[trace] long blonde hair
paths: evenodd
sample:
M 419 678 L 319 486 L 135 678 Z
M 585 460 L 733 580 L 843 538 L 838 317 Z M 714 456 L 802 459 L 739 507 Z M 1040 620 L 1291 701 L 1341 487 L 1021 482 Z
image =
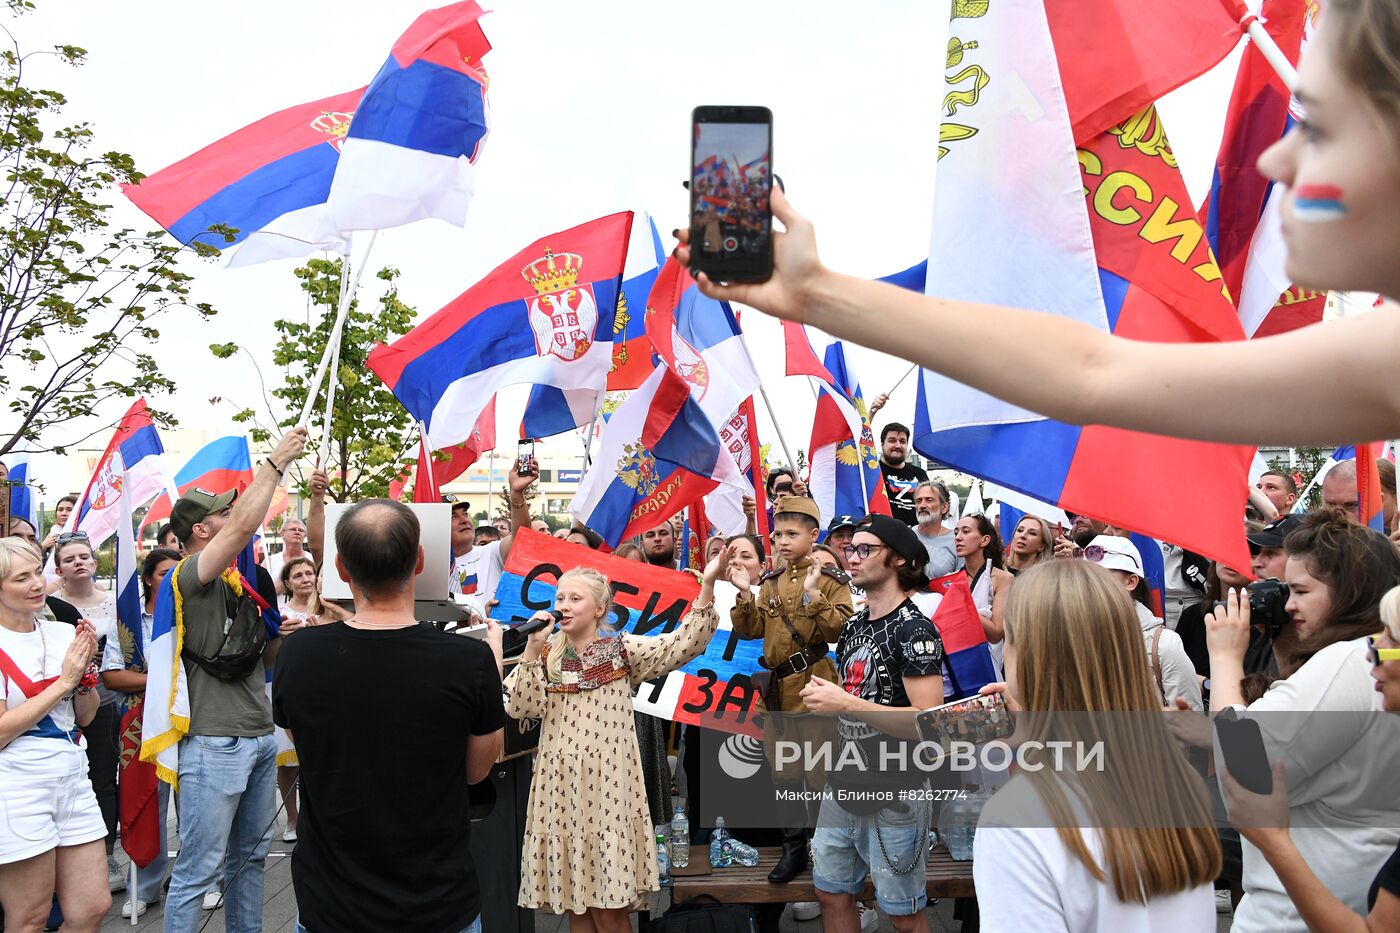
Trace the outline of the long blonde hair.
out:
M 1170 735 L 1163 721 L 1134 607 L 1127 593 L 1107 571 L 1087 561 L 1046 561 L 1022 573 L 1011 588 L 1005 613 L 1006 641 L 1014 647 L 1018 697 L 1026 711 L 1019 731 L 1033 740 L 1076 738 L 1090 743 L 1102 741 L 1103 769 L 1083 768 L 1071 780 L 1100 835 L 1107 872 L 1088 851 L 1064 783 L 1055 777 L 1051 755 L 1027 746 L 1026 762 L 1041 762 L 1042 770 L 1023 770 L 1068 848 L 1100 882 L 1109 878 L 1119 901 L 1140 903 L 1211 882 L 1221 871 L 1221 852 L 1204 785 Z
M 595 602 L 604 611 L 597 625 L 597 637 L 604 638 L 615 636 L 616 631 L 611 622 L 610 615 L 612 604 L 610 585 L 607 577 L 594 568 L 579 567 L 567 571 L 560 576 L 559 584 L 569 580 L 581 581 L 588 589 Z M 549 638 L 546 668 L 547 676 L 554 683 L 562 682 L 562 665 L 567 639 L 565 632 L 557 631 Z
M 1007 568 L 1021 572 L 1041 562 L 1053 558 L 1054 546 L 1054 532 L 1048 521 L 1038 516 L 1026 514 L 1017 523 L 1008 539 L 1005 553 Z M 1021 524 L 1029 520 L 1038 522 L 1041 534 L 1041 547 L 1028 558 L 1024 566 L 1020 564 L 1021 557 L 1012 549 L 1012 544 Z

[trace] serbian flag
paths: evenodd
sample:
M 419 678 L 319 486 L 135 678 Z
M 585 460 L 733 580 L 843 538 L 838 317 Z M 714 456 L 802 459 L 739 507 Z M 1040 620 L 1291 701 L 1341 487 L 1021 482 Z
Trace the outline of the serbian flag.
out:
M 10 458 L 7 464 L 9 488 L 9 516 L 26 519 L 38 532 L 39 528 L 38 499 L 32 487 L 34 482 L 31 472 L 32 465 L 26 452 Z
M 175 480 L 179 494 L 183 495 L 192 489 L 198 488 L 217 493 L 232 489 L 244 490 L 252 483 L 253 472 L 248 441 L 245 436 L 236 435 L 216 439 L 202 448 L 176 473 Z M 168 498 L 161 498 L 151 505 L 142 522 L 142 528 L 169 520 L 173 505 Z
M 1000 680 L 964 571 L 957 572 L 931 581 L 928 589 L 942 597 L 930 619 L 942 640 L 945 654 L 944 675 L 948 678 L 950 690 L 945 691 L 947 701 L 976 696 L 983 685 Z
M 1282 237 L 1281 206 L 1287 190 L 1261 175 L 1256 165 L 1261 154 L 1294 128 L 1301 110 L 1281 79 L 1252 41 L 1248 41 L 1239 65 L 1209 196 L 1199 215 L 1230 295 L 1234 297 L 1245 333 L 1253 338 L 1283 332 L 1322 320 L 1327 293 L 1294 287 L 1284 271 L 1286 248 Z M 1315 0 L 1265 0 L 1260 17 L 1268 32 L 1295 67 L 1316 23 L 1318 6 Z
M 1381 442 L 1370 444 L 1360 444 L 1355 446 L 1359 518 L 1359 522 L 1383 534 L 1388 533 L 1384 520 L 1382 493 L 1377 466 L 1377 458 L 1384 444 Z
M 729 419 L 720 426 L 720 439 L 752 489 L 752 496 L 755 500 L 757 533 L 762 540 L 767 541 L 769 535 L 763 455 L 758 433 L 754 402 L 751 395 Z M 727 485 L 709 497 L 711 516 L 717 512 L 725 516 L 725 524 L 715 523 L 716 530 L 727 536 L 743 533 L 747 527 L 747 516 L 743 512 L 742 495 L 737 496 L 738 517 L 732 514 L 735 508 L 735 495 L 743 491 Z
M 612 361 L 615 311 L 633 215 L 623 211 L 541 238 L 506 261 L 478 283 L 392 344 L 376 346 L 366 361 L 415 419 L 427 426 L 430 445 L 438 450 L 467 440 L 485 406 L 501 387 L 514 384 L 548 385 L 561 390 L 589 389 L 589 403 L 574 411 L 575 425 L 589 423 L 601 402 Z
M 477 21 L 484 13 L 474 0 L 467 0 L 421 14 L 393 45 L 389 57 L 366 89 L 349 126 L 341 158 L 330 187 L 330 204 L 336 228 L 343 231 L 390 228 L 433 216 L 462 226 L 474 188 L 474 166 L 488 133 L 487 78 L 481 60 L 491 47 Z
M 305 256 L 322 249 L 348 254 L 350 241 L 336 229 L 327 201 L 345 137 L 365 89 L 361 88 L 285 109 L 255 122 L 123 190 L 130 200 L 184 245 L 203 244 L 222 249 L 241 244 L 229 265 L 241 265 L 278 258 Z M 221 233 L 209 232 L 216 225 L 236 230 L 231 245 Z
M 495 448 L 496 442 L 495 398 L 493 397 L 479 417 L 470 437 L 466 441 L 435 452 L 430 452 L 425 443 L 420 443 L 420 457 L 415 465 L 389 484 L 389 498 L 399 500 L 411 471 L 414 477 L 412 502 L 442 502 L 440 487 L 458 477 L 477 461 L 482 453 Z M 425 461 L 431 455 L 431 483 L 424 471 Z
M 144 398 L 137 400 L 121 419 L 88 484 L 74 511 L 76 519 L 71 522 L 72 530 L 86 532 L 94 548 L 101 547 L 116 531 L 120 521 L 119 500 L 125 495 L 135 508 L 164 492 L 172 501 L 179 497 L 164 462 L 164 449 Z
M 731 456 L 721 443 L 718 432 L 691 396 L 687 383 L 664 365 L 657 365 L 650 378 L 615 411 L 603 430 L 600 452 L 585 475 L 571 503 L 570 512 L 577 521 L 597 532 L 610 547 L 616 547 L 622 540 L 656 526 L 723 484 L 744 488 L 746 484 Z
M 164 837 L 158 819 L 157 778 L 154 765 L 139 760 L 144 694 L 118 693 L 118 707 L 120 716 L 118 806 L 122 848 L 139 867 L 147 866 L 158 853 Z M 115 558 L 115 574 L 118 587 L 116 629 L 126 669 L 145 673 L 147 668 L 142 626 L 142 604 L 139 580 L 139 561 L 130 500 L 124 496 L 120 499 Z
M 1091 0 L 1008 0 L 985 9 L 985 16 L 953 19 L 951 33 L 964 46 L 964 65 L 983 69 L 992 79 L 943 122 L 944 147 L 927 277 L 930 294 L 960 300 L 1029 308 L 1070 318 L 1104 332 L 1138 340 L 1197 342 L 1243 339 L 1242 329 L 1188 198 L 1156 109 L 1132 111 L 1148 70 L 1157 94 L 1214 63 L 1229 47 L 1218 38 L 1223 7 L 1209 3 L 1167 7 Z M 1232 566 L 1245 566 L 1249 558 L 1240 523 L 1253 448 L 1173 439 L 1106 427 L 1060 424 L 927 371 L 920 377 L 914 448 L 927 457 L 1049 503 L 1188 548 Z M 1128 50 L 1151 43 L 1152 61 L 1141 66 L 1113 51 L 1122 73 L 1090 69 L 1102 87 L 1083 88 L 1085 62 L 1123 39 L 1122 25 L 1150 18 L 1178 18 L 1197 32 L 1179 48 L 1165 38 L 1180 35 L 1180 26 L 1161 25 L 1162 33 L 1133 32 Z M 1142 497 L 1143 486 L 1171 487 L 1192 476 L 1193 509 L 1185 510 L 1168 498 Z M 1085 100 L 1127 101 L 1088 122 Z M 1064 31 L 1066 17 L 1080 23 L 1079 31 Z M 1035 113 L 1025 111 L 1025 100 L 1037 101 Z
M 786 375 L 805 375 L 816 379 L 819 386 L 810 447 L 809 491 L 825 518 L 846 514 L 856 515 L 891 512 L 861 386 L 848 363 L 843 343 L 809 326 L 784 321 Z

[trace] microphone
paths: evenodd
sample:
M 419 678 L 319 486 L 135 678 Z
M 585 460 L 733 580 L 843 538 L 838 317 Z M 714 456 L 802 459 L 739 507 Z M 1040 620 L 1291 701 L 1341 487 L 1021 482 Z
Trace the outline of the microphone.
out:
M 563 614 L 558 608 L 550 611 L 550 619 L 534 618 L 511 628 L 512 631 L 522 636 L 527 637 L 543 628 L 560 622 L 563 618 Z

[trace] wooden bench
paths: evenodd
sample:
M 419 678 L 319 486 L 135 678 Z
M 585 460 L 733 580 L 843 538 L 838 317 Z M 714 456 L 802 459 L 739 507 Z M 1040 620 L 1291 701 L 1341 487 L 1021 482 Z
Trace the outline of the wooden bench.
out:
M 747 867 L 737 865 L 715 869 L 709 865 L 709 846 L 691 846 L 689 865 L 685 868 L 672 870 L 672 895 L 674 904 L 707 894 L 722 903 L 780 903 L 818 900 L 810 870 L 803 871 L 791 883 L 784 885 L 769 884 L 767 876 L 777 862 L 781 850 L 776 847 L 758 848 L 759 860 L 757 866 Z M 926 888 L 929 899 L 975 896 L 971 861 L 954 861 L 941 844 L 927 860 Z M 860 899 L 873 901 L 875 894 L 873 884 L 868 877 Z

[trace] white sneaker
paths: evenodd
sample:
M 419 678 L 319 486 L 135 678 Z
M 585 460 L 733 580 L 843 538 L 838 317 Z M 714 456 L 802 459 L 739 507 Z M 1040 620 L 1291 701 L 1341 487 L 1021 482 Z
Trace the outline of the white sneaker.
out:
M 809 902 L 794 902 L 792 913 L 794 920 L 801 921 L 809 921 L 815 919 L 821 915 L 821 908 L 819 902 L 813 901 Z
M 1218 890 L 1214 891 L 1215 897 L 1216 913 L 1220 915 L 1231 915 L 1233 910 L 1230 893 L 1228 890 Z
M 288 829 L 282 833 L 281 838 L 284 843 L 294 843 L 298 841 L 297 831 L 294 829 Z
M 871 907 L 861 904 L 859 908 L 860 916 L 860 927 L 861 933 L 875 933 L 879 925 L 879 915 L 877 910 Z
M 149 905 L 143 900 L 135 900 L 136 917 L 139 918 L 147 911 Z M 123 905 L 121 909 L 121 916 L 129 919 L 132 915 L 132 901 L 128 900 Z
M 109 855 L 107 859 L 108 874 L 109 880 L 109 892 L 114 893 L 120 892 L 125 890 L 127 885 L 127 877 L 126 872 L 117 862 L 114 856 Z
M 207 910 L 216 910 L 222 906 L 223 898 L 222 894 L 218 889 L 207 891 L 202 902 L 202 909 Z

